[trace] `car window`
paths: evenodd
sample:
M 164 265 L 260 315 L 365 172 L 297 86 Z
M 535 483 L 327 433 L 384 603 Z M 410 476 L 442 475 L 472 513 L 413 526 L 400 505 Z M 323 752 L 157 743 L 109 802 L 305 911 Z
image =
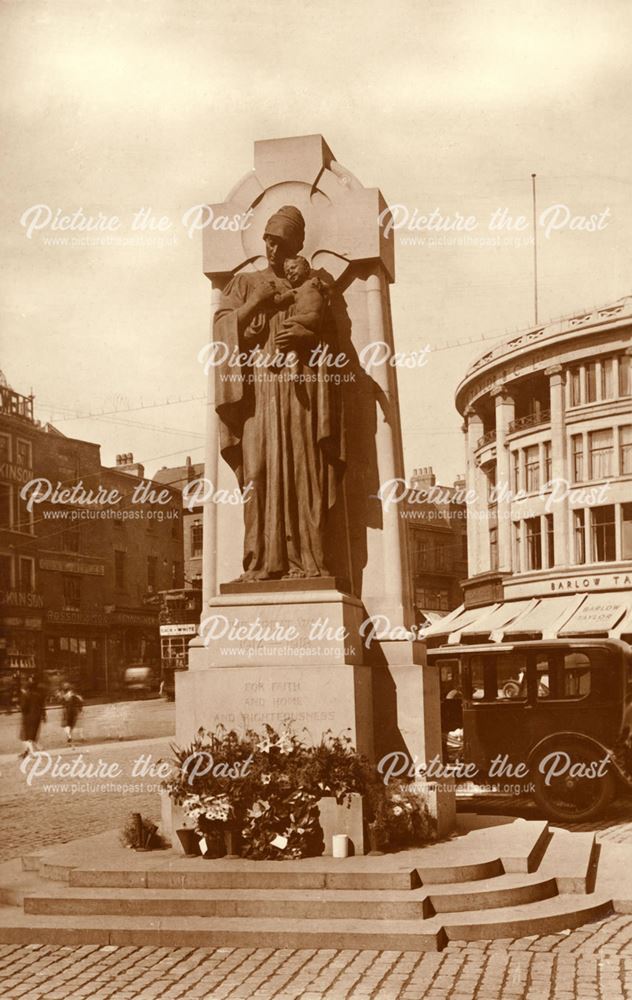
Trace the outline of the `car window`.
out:
M 471 656 L 470 663 L 471 696 L 473 701 L 497 702 L 524 701 L 527 695 L 526 674 L 526 659 L 524 655 L 512 653 Z
M 572 700 L 586 697 L 591 693 L 592 679 L 591 661 L 586 654 L 578 652 L 564 653 L 556 651 L 545 653 L 536 654 L 537 688 L 537 694 L 538 700 Z

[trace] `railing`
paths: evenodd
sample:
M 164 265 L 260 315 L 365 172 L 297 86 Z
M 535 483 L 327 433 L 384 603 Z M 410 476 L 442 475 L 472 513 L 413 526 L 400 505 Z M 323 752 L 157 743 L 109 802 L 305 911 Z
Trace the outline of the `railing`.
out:
M 514 420 L 509 423 L 508 432 L 511 433 L 538 425 L 550 423 L 551 417 L 551 410 L 543 410 L 538 413 L 532 413 Z
M 496 429 L 494 428 L 486 433 L 478 439 L 477 448 L 480 448 L 491 443 L 494 443 L 496 439 Z

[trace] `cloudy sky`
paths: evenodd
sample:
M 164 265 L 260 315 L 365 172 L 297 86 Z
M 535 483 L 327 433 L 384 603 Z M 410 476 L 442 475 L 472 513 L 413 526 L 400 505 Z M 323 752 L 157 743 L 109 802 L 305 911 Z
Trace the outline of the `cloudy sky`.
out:
M 102 461 L 113 464 L 116 452 L 131 451 L 149 470 L 202 454 L 204 378 L 195 356 L 207 337 L 210 287 L 201 272 L 201 236 L 189 239 L 180 221 L 187 208 L 204 201 L 218 202 L 252 165 L 252 140 L 321 132 L 336 155 L 366 186 L 380 187 L 387 201 L 419 212 L 476 217 L 476 235 L 489 238 L 489 219 L 499 208 L 531 220 L 531 172 L 538 175 L 539 232 L 540 318 L 556 317 L 632 294 L 629 251 L 631 228 L 628 34 L 632 19 L 626 0 L 532 2 L 425 0 L 323 0 L 5 0 L 0 4 L 2 60 L 0 99 L 4 152 L 0 286 L 2 315 L 0 367 L 16 390 L 35 393 L 37 415 L 70 435 L 102 443 Z M 410 245 L 410 231 L 397 231 L 397 281 L 391 292 L 397 349 L 407 352 L 432 347 L 425 369 L 399 372 L 407 469 L 432 464 L 441 482 L 450 482 L 464 468 L 461 420 L 453 407 L 454 388 L 469 362 L 486 349 L 486 340 L 529 326 L 534 319 L 531 233 L 504 231 L 505 246 Z M 51 220 L 78 211 L 122 220 L 118 235 L 131 236 L 131 220 L 142 208 L 172 223 L 165 233 L 144 234 L 150 245 L 63 246 Z M 598 232 L 577 228 L 590 216 L 600 220 Z M 545 233 L 551 219 L 561 228 Z

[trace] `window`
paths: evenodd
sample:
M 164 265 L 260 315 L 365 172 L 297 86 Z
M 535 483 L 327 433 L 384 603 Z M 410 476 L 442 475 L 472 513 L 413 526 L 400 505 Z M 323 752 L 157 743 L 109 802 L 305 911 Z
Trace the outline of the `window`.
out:
M 550 699 L 555 700 L 584 698 L 590 694 L 591 688 L 591 666 L 590 659 L 583 653 L 577 652 L 562 654 L 553 652 L 538 654 L 536 659 L 538 683 L 538 699 Z
M 15 509 L 14 530 L 30 534 L 34 533 L 34 517 L 33 513 L 28 511 L 27 502 L 20 495 L 19 489 L 16 489 L 14 494 L 15 502 Z
M 152 555 L 147 557 L 147 583 L 148 589 L 155 590 L 157 585 L 157 557 Z
M 553 514 L 545 514 L 545 521 L 546 530 L 545 539 L 545 551 L 546 565 L 548 568 L 553 567 L 555 562 L 554 553 L 554 523 Z
M 521 569 L 521 522 L 513 522 L 513 569 L 517 574 Z
M 80 578 L 75 576 L 68 575 L 63 577 L 64 606 L 69 609 L 80 609 Z
M 73 452 L 67 451 L 60 451 L 58 454 L 58 475 L 63 485 L 71 485 L 75 483 L 78 477 L 78 470 L 77 457 Z
M 19 575 L 18 585 L 21 592 L 31 592 L 35 589 L 34 584 L 34 560 L 29 557 L 20 557 L 18 565 Z
M 497 527 L 491 527 L 490 525 L 489 532 L 490 560 L 490 566 L 491 570 L 498 570 L 498 531 Z
M 533 492 L 538 490 L 540 486 L 540 474 L 539 449 L 536 444 L 525 449 L 526 488 L 527 492 Z
M 579 406 L 581 403 L 581 387 L 580 368 L 573 368 L 570 373 L 570 406 Z
M 589 475 L 591 479 L 602 479 L 612 475 L 613 436 L 611 429 L 595 431 L 589 433 L 589 448 L 590 470 Z
M 17 439 L 16 442 L 16 464 L 22 468 L 31 469 L 32 467 L 32 454 L 31 443 L 28 441 Z
M 470 688 L 472 701 L 495 701 L 503 702 L 507 701 L 526 700 L 527 693 L 526 676 L 526 656 L 514 652 L 510 654 L 498 654 L 491 656 L 472 656 L 469 661 L 469 670 L 466 670 L 466 688 Z
M 586 560 L 585 531 L 585 514 L 584 510 L 575 510 L 573 513 L 574 537 L 575 541 L 575 564 L 584 564 Z
M 79 553 L 79 528 L 72 528 L 64 531 L 63 536 L 63 547 L 66 552 Z
M 0 434 L 0 463 L 11 462 L 11 439 L 8 435 Z
M 175 588 L 181 586 L 182 576 L 182 564 L 178 561 L 173 561 L 172 566 L 172 587 Z
M 620 426 L 620 475 L 632 473 L 632 425 Z
M 591 363 L 586 366 L 586 403 L 595 402 L 597 399 L 597 372 L 596 363 Z
M 622 547 L 621 558 L 626 559 L 632 559 L 632 503 L 624 503 L 621 505 L 622 513 Z
M 583 439 L 582 435 L 574 435 L 571 439 L 572 465 L 573 481 L 578 482 L 582 481 L 584 477 L 583 468 Z
M 591 524 L 592 557 L 594 562 L 607 562 L 616 560 L 615 529 L 615 505 L 606 505 L 601 507 L 592 508 L 590 512 Z
M 12 589 L 12 557 L 7 554 L 0 554 L 0 589 L 4 590 L 8 590 Z
M 545 483 L 550 483 L 552 479 L 552 446 L 550 441 L 546 441 L 544 444 L 544 475 Z
M 191 530 L 191 553 L 192 557 L 202 556 L 203 540 L 203 527 L 202 522 L 197 521 L 193 523 Z
M 432 611 L 446 611 L 450 609 L 449 593 L 448 589 L 428 587 L 415 588 L 415 604 L 418 609 Z
M 115 549 L 114 556 L 115 584 L 116 589 L 124 589 L 126 582 L 126 552 Z
M 512 471 L 512 487 L 515 495 L 520 489 L 520 451 L 515 451 L 511 453 Z
M 615 398 L 614 363 L 614 358 L 606 358 L 601 363 L 601 398 L 604 400 Z
M 488 505 L 492 505 L 497 501 L 494 499 L 496 495 L 495 486 L 496 488 L 496 464 L 494 463 L 489 466 L 486 472 L 487 492 L 487 501 Z
M 625 396 L 632 395 L 632 355 L 624 355 L 619 358 L 619 396 Z
M 4 483 L 0 483 L 0 529 L 10 529 L 12 525 L 12 487 Z
M 540 517 L 533 517 L 525 520 L 527 559 L 527 570 L 536 570 L 542 568 L 541 526 Z

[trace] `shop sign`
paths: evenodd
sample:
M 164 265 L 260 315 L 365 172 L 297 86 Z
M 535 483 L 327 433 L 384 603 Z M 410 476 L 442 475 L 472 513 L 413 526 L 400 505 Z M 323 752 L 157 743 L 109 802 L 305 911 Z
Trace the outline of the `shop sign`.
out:
M 180 623 L 182 624 L 160 625 L 160 636 L 166 636 L 193 635 L 197 635 L 197 625 L 194 623 Z
M 567 594 L 593 592 L 595 591 L 632 590 L 632 572 L 602 573 L 595 574 L 589 573 L 570 576 L 566 576 L 521 583 L 505 580 L 504 588 L 506 597 L 541 596 L 548 594 Z
M 85 613 L 69 610 L 49 610 L 46 614 L 46 620 L 52 624 L 67 624 L 103 626 L 107 624 L 107 619 L 105 615 L 97 613 Z
M 0 606 L 35 608 L 42 608 L 44 604 L 43 598 L 40 594 L 29 591 L 24 592 L 13 590 L 0 590 Z
M 40 569 L 60 572 L 104 576 L 104 564 L 85 563 L 77 560 L 44 557 L 40 557 L 39 563 Z
M 33 469 L 6 461 L 0 463 L 0 480 L 6 482 L 12 482 L 22 484 L 29 482 L 33 477 Z

